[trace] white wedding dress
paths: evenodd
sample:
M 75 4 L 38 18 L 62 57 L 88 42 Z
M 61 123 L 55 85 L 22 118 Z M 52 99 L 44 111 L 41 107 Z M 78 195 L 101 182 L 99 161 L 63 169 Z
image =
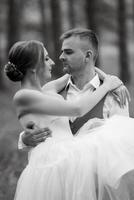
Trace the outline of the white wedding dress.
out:
M 125 200 L 134 199 L 134 143 L 134 119 L 127 117 L 115 116 L 105 121 L 103 124 L 101 120 L 100 121 L 101 126 L 91 129 L 91 125 L 96 123 L 94 119 L 86 123 L 86 128 L 81 130 L 77 136 L 72 135 L 69 125 L 68 117 L 62 117 L 43 115 L 41 114 L 36 116 L 32 115 L 28 117 L 39 126 L 42 127 L 48 126 L 52 131 L 52 137 L 46 139 L 46 141 L 31 149 L 29 153 L 29 161 L 26 167 L 23 171 L 18 182 L 15 196 L 15 200 Z M 23 125 L 23 117 L 21 122 Z

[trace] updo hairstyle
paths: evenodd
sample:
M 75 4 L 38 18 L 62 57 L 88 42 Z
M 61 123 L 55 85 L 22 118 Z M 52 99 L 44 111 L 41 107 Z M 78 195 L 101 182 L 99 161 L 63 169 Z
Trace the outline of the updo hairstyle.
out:
M 34 40 L 30 40 L 32 41 L 20 41 L 15 43 L 11 48 L 9 52 L 9 56 L 8 57 L 9 61 L 5 66 L 4 70 L 6 74 L 9 79 L 15 82 L 20 81 L 22 81 L 26 74 L 28 69 L 35 69 L 38 63 L 43 63 L 44 61 L 44 48 L 42 43 L 38 41 Z

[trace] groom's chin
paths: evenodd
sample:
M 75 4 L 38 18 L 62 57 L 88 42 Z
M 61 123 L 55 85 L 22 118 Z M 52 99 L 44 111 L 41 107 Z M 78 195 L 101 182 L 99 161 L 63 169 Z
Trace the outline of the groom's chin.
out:
M 70 72 L 69 68 L 65 67 L 63 69 L 63 73 L 66 74 L 66 73 L 70 74 Z

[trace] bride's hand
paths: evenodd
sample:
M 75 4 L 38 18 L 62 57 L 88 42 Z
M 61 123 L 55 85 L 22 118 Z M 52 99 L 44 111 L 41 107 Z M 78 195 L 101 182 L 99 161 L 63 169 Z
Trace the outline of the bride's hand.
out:
M 123 85 L 123 83 L 118 77 L 113 75 L 109 75 L 105 73 L 101 70 L 100 69 L 95 67 L 95 71 L 98 73 L 99 77 L 108 87 L 111 92 L 112 90 L 116 89 L 122 85 Z
M 100 80 L 104 81 L 104 80 L 107 75 L 106 73 L 99 69 L 100 68 L 95 67 L 95 70 L 98 75 Z
M 105 86 L 108 87 L 108 90 L 111 91 L 121 86 L 122 84 L 123 86 L 123 82 L 117 77 L 113 75 L 106 75 L 104 79 L 103 84 L 107 85 Z

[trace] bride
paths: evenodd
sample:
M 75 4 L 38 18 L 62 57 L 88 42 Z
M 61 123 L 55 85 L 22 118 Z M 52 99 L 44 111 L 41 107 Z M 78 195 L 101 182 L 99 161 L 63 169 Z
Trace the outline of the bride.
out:
M 14 44 L 9 53 L 9 61 L 5 67 L 5 72 L 11 81 L 21 81 L 21 88 L 14 96 L 13 100 L 15 104 L 19 120 L 23 128 L 27 127 L 28 123 L 32 121 L 40 127 L 50 126 L 53 136 L 29 151 L 29 160 L 28 164 L 22 173 L 18 182 L 15 196 L 15 200 L 98 200 L 108 199 L 113 200 L 127 200 L 130 192 L 134 192 L 131 184 L 127 182 L 126 175 L 134 169 L 134 150 L 133 119 L 128 117 L 115 116 L 105 121 L 101 127 L 93 128 L 90 134 L 86 134 L 86 131 L 76 137 L 72 135 L 69 124 L 68 116 L 81 116 L 89 111 L 110 91 L 120 86 L 122 84 L 118 77 L 106 75 L 101 86 L 93 92 L 89 91 L 87 86 L 74 101 L 65 100 L 58 93 L 66 84 L 69 78 L 68 74 L 54 81 L 48 82 L 43 88 L 41 87 L 51 76 L 51 67 L 53 62 L 49 57 L 47 52 L 42 43 L 33 40 L 29 41 L 18 42 Z

